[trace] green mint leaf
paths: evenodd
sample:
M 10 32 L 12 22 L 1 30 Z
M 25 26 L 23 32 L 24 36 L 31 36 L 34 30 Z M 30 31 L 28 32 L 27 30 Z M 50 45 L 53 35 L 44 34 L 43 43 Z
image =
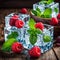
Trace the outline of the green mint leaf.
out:
M 40 10 L 37 6 L 36 10 L 40 13 L 42 12 Z
M 51 36 L 45 35 L 43 38 L 44 42 L 50 42 L 51 40 Z
M 30 34 L 29 40 L 32 45 L 34 45 L 37 41 L 37 34 Z
M 54 0 L 48 0 L 47 3 L 48 4 L 52 3 Z
M 52 10 L 51 8 L 49 8 L 45 9 L 45 11 L 43 13 L 43 17 L 46 18 L 51 18 Z
M 17 32 L 13 32 L 7 36 L 8 39 L 13 38 L 14 38 L 18 37 L 18 33 Z
M 39 17 L 41 16 L 41 12 L 39 8 L 37 6 L 36 10 L 38 18 Z
M 37 14 L 36 10 L 32 10 L 32 12 L 36 17 L 37 15 Z
M 42 31 L 40 29 L 36 29 L 37 34 L 42 34 Z
M 57 14 L 58 12 L 58 8 L 54 8 L 54 10 Z
M 11 47 L 14 42 L 16 42 L 18 41 L 14 38 L 10 38 L 12 39 L 8 39 L 7 42 L 6 40 L 2 46 L 1 50 L 4 52 L 10 52 L 11 51 Z
M 34 24 L 35 26 L 35 22 L 34 19 L 30 18 L 29 23 L 29 28 L 34 29 L 35 29 Z
M 40 12 L 36 10 L 38 18 L 39 16 L 40 18 L 41 14 Z
M 34 32 L 34 29 L 31 29 L 27 30 L 28 33 L 31 34 Z

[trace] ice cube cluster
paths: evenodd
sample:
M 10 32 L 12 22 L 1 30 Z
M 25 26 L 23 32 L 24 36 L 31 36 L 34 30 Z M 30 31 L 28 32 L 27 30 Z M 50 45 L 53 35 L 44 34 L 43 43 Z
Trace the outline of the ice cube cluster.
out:
M 38 34 L 37 41 L 34 45 L 31 44 L 29 40 L 29 36 L 30 36 L 28 32 L 27 31 L 29 28 L 28 24 L 29 22 L 30 16 L 26 14 L 19 14 L 21 13 L 18 14 L 19 18 L 17 19 L 21 19 L 24 23 L 24 27 L 20 28 L 18 28 L 14 26 L 10 26 L 9 21 L 10 23 L 10 19 L 13 15 L 14 17 L 14 13 L 12 13 L 8 15 L 5 17 L 5 25 L 4 29 L 5 41 L 8 41 L 6 40 L 12 36 L 8 36 L 12 34 L 16 34 L 17 34 L 18 32 L 18 37 L 16 37 L 17 41 L 22 43 L 24 47 L 24 48 L 29 50 L 30 49 L 34 46 L 39 46 L 41 49 L 41 53 L 43 53 L 48 50 L 51 49 L 52 45 L 53 47 L 53 26 L 45 24 L 44 25 L 45 29 L 44 27 L 43 34 Z M 44 42 L 43 39 L 44 35 L 47 35 L 51 37 L 51 41 L 47 42 Z M 13 37 L 14 37 L 14 36 L 13 35 Z M 16 32 L 17 32 L 17 33 L 16 33 Z

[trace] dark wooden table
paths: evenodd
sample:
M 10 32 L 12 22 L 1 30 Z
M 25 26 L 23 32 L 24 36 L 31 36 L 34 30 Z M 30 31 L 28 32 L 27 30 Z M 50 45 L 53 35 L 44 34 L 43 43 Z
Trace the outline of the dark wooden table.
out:
M 12 56 L 11 54 L 9 58 L 8 56 L 9 54 L 2 53 L 0 50 L 0 60 L 60 60 L 60 47 L 53 47 L 53 48 L 43 54 L 38 58 L 37 59 L 35 58 L 29 58 L 25 55 L 21 54 L 15 54 L 12 58 Z M 17 12 L 21 9 L 0 9 L 0 46 L 4 40 L 4 31 L 3 33 L 4 27 L 4 22 L 5 24 L 4 20 L 5 16 L 13 12 Z M 7 55 L 7 56 L 6 57 L 6 55 Z

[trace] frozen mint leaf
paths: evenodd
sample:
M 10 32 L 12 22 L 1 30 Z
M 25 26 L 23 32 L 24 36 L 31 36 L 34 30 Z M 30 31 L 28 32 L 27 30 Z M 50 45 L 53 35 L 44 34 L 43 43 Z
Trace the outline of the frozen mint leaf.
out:
M 39 8 L 37 6 L 36 10 L 38 18 L 39 17 L 41 16 L 41 12 Z
M 54 10 L 57 14 L 58 12 L 58 8 L 54 8 Z
M 38 13 L 41 13 L 40 9 L 37 7 L 36 10 L 40 12 Z
M 13 32 L 7 36 L 8 40 L 10 38 L 14 38 L 18 37 L 18 33 L 17 32 Z
M 37 15 L 37 14 L 36 10 L 32 10 L 32 12 L 36 17 Z
M 40 29 L 36 29 L 37 34 L 42 34 L 42 31 Z
M 40 12 L 36 10 L 38 18 L 39 16 L 40 18 L 41 14 Z
M 51 40 L 51 36 L 45 35 L 43 38 L 44 42 L 50 42 Z
M 37 41 L 37 34 L 30 34 L 30 35 L 29 39 L 31 44 L 34 45 Z
M 15 38 L 16 37 L 18 36 L 18 32 L 12 32 L 12 36 L 13 34 Z
M 29 22 L 29 26 L 31 29 L 35 29 L 35 26 L 34 28 L 35 23 L 34 19 L 30 18 Z
M 30 34 L 34 33 L 34 29 L 30 29 L 26 31 L 29 33 Z
M 51 18 L 52 10 L 51 8 L 49 8 L 45 9 L 45 11 L 43 13 L 44 18 Z

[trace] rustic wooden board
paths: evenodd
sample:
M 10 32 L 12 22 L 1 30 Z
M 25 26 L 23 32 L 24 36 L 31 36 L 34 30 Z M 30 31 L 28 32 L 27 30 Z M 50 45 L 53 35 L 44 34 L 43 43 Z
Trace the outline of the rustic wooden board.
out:
M 60 60 L 60 47 L 57 47 L 53 48 L 57 56 L 58 60 Z
M 1 60 L 57 60 L 55 55 L 54 54 L 53 50 L 52 49 L 48 51 L 41 55 L 40 58 L 29 58 L 28 56 L 20 54 L 16 54 L 14 57 L 10 57 L 8 58 L 9 57 L 4 57 L 3 55 L 3 59 L 1 56 L 0 59 Z

